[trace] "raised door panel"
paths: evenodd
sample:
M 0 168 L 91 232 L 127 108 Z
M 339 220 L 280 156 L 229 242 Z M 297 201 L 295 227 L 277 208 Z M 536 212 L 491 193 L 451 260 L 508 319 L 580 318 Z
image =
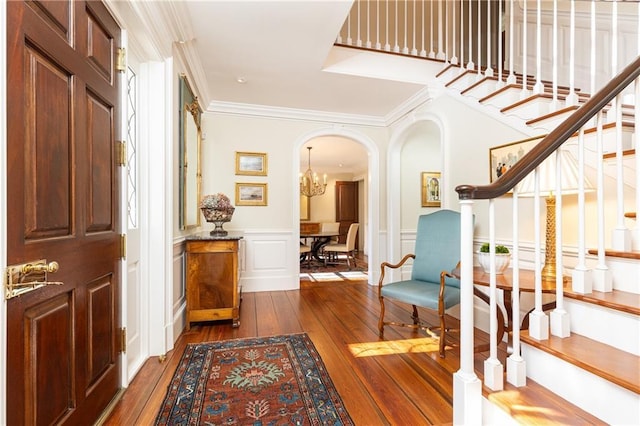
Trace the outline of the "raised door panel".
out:
M 72 234 L 72 203 L 73 177 L 72 173 L 73 153 L 71 142 L 72 108 L 72 77 L 63 71 L 62 67 L 28 46 L 25 53 L 25 97 L 28 101 L 25 106 L 25 129 L 24 166 L 25 170 L 24 203 L 25 239 L 29 240 L 63 236 Z
M 74 354 L 72 329 L 73 317 L 73 298 L 71 293 L 63 293 L 54 298 L 31 307 L 24 312 L 25 335 L 25 370 L 31 379 L 26 382 L 26 406 L 30 408 L 25 414 L 25 424 L 57 423 L 63 420 L 73 409 L 76 404 L 74 389 L 74 374 L 76 359 Z

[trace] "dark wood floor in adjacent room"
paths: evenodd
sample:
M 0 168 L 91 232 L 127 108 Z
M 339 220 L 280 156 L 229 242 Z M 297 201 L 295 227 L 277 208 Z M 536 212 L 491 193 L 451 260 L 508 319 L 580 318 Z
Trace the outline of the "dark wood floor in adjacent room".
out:
M 301 282 L 300 290 L 272 292 L 245 293 L 242 300 L 240 326 L 234 329 L 229 322 L 194 324 L 189 332 L 183 332 L 162 364 L 157 357 L 149 358 L 103 424 L 110 425 L 149 425 L 153 423 L 169 384 L 186 344 L 195 342 L 307 332 L 321 356 L 335 385 L 356 425 L 439 425 L 452 423 L 452 375 L 459 367 L 457 342 L 455 333 L 445 359 L 440 359 L 435 347 L 433 352 L 400 352 L 381 354 L 375 350 L 360 356 L 354 355 L 349 345 L 368 343 L 386 350 L 384 342 L 423 337 L 409 329 L 387 326 L 382 345 L 378 335 L 377 324 L 380 306 L 377 296 L 377 286 L 371 286 L 363 281 L 344 281 L 340 282 Z M 557 406 L 552 423 L 563 424 L 562 418 L 576 420 L 576 413 L 569 407 L 563 407 L 558 397 L 552 397 L 548 402 L 534 396 L 542 407 L 552 403 Z M 409 322 L 410 307 L 387 303 L 387 317 Z M 537 415 L 527 420 L 526 416 L 518 419 L 524 423 L 537 424 L 550 421 Z M 476 354 L 476 368 L 480 373 L 486 354 Z M 431 324 L 437 324 L 436 317 L 424 312 L 424 318 Z M 484 334 L 477 332 L 476 343 L 486 341 Z M 524 398 L 519 391 L 514 394 L 512 388 L 509 398 Z M 505 400 L 505 404 L 516 402 Z

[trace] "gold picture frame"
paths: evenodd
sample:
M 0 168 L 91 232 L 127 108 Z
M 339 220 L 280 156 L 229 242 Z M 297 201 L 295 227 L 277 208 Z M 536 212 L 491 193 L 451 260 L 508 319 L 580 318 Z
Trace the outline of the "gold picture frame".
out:
M 268 192 L 268 188 L 266 183 L 235 183 L 235 204 L 238 206 L 267 206 Z
M 235 174 L 240 175 L 267 176 L 267 153 L 247 152 L 236 152 L 235 170 Z
M 421 172 L 421 203 L 422 207 L 441 207 L 441 172 Z
M 310 198 L 304 195 L 300 195 L 300 220 L 303 221 L 309 221 L 310 219 Z
M 496 180 L 505 172 L 515 164 L 538 143 L 543 139 L 545 135 L 542 135 L 507 144 L 489 148 L 490 180 L 490 184 Z

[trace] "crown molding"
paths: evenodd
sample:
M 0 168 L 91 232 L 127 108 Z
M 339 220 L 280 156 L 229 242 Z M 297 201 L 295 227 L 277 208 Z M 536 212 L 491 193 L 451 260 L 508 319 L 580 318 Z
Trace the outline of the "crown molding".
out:
M 379 117 L 350 114 L 343 114 L 320 111 L 296 109 L 252 104 L 243 104 L 219 101 L 214 101 L 208 104 L 207 112 L 214 112 L 230 114 L 246 115 L 259 117 L 311 121 L 344 124 L 354 124 L 378 127 L 386 127 L 385 119 Z
M 321 111 L 296 109 L 252 104 L 246 104 L 218 101 L 210 102 L 205 112 L 212 112 L 282 119 L 311 121 L 342 124 L 359 125 L 378 127 L 388 127 L 409 113 L 425 103 L 433 99 L 429 88 L 425 87 L 418 92 L 413 96 L 384 117 L 334 113 Z

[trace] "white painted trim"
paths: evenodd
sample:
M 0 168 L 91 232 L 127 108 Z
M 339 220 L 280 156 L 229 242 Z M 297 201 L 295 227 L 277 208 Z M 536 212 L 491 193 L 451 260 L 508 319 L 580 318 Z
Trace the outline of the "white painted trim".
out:
M 176 121 L 174 105 L 179 103 L 174 102 L 176 90 L 173 58 L 167 58 L 164 63 L 165 92 L 163 105 L 165 118 L 165 133 L 164 144 L 165 152 L 163 177 L 164 187 L 164 225 L 162 246 L 164 250 L 164 274 L 162 282 L 164 286 L 165 294 L 165 353 L 174 348 L 173 317 L 173 247 L 171 243 L 173 236 L 173 228 L 174 222 L 173 217 L 174 195 L 173 175 L 174 165 L 174 146 L 173 142 L 178 132 L 174 125 Z M 150 266 L 157 264 L 151 260 Z
M 141 130 L 141 139 L 148 140 L 151 145 L 161 147 L 160 149 L 148 149 L 148 179 L 146 191 L 148 198 L 140 204 L 152 203 L 143 216 L 141 211 L 141 224 L 147 223 L 148 233 L 141 235 L 142 255 L 148 254 L 148 258 L 141 259 L 144 263 L 142 270 L 151 286 L 148 296 L 149 326 L 149 352 L 151 356 L 164 354 L 173 346 L 173 340 L 167 340 L 172 314 L 171 300 L 172 296 L 171 275 L 172 264 L 171 259 L 172 241 L 171 223 L 172 214 L 170 210 L 173 199 L 171 193 L 173 186 L 171 182 L 173 166 L 171 166 L 172 136 L 173 123 L 168 113 L 173 109 L 165 104 L 171 92 L 172 76 L 170 69 L 172 64 L 170 60 L 167 62 L 147 62 L 145 66 L 148 76 L 141 85 L 141 101 L 147 103 L 140 108 L 145 123 Z M 164 126 L 153 126 L 152 123 L 164 123 Z
M 380 158 L 380 153 L 377 145 L 370 137 L 358 131 L 345 128 L 341 125 L 337 124 L 331 127 L 320 128 L 301 135 L 293 145 L 292 160 L 292 186 L 294 193 L 292 197 L 293 203 L 292 208 L 294 213 L 292 227 L 296 241 L 299 240 L 299 213 L 300 209 L 299 194 L 299 153 L 302 146 L 310 139 L 323 136 L 339 136 L 351 139 L 361 144 L 368 150 L 368 175 L 366 181 L 368 189 L 367 210 L 368 232 L 369 238 L 364 239 L 367 246 L 364 251 L 368 254 L 368 268 L 369 284 L 377 283 L 379 271 L 372 266 L 379 264 L 379 239 L 377 235 L 379 231 L 379 202 L 380 172 L 379 168 Z M 295 256 L 291 256 L 291 262 L 296 263 L 292 270 L 297 270 L 299 276 L 299 263 Z
M 400 227 L 401 215 L 401 156 L 402 148 L 412 127 L 420 122 L 427 121 L 435 123 L 439 130 L 440 154 L 440 168 L 445 189 L 449 178 L 449 168 L 447 167 L 449 156 L 447 145 L 445 141 L 445 133 L 443 123 L 439 117 L 429 112 L 414 112 L 406 116 L 405 120 L 401 121 L 391 135 L 387 156 L 387 233 L 388 261 L 396 263 L 400 260 L 402 253 L 401 231 Z M 388 281 L 392 282 L 400 279 L 399 270 L 389 270 Z M 446 208 L 452 202 L 444 198 L 441 208 Z M 444 194 L 448 191 L 440 191 Z
M 6 74 L 7 63 L 6 50 L 6 23 L 7 19 L 6 10 L 6 1 L 0 2 L 0 23 L 2 21 L 4 30 L 0 32 L 0 102 L 4 107 L 0 116 L 0 156 L 0 199 L 0 233 L 3 237 L 0 240 L 0 270 L 4 271 L 7 264 L 7 243 L 6 239 L 7 231 L 7 194 L 6 190 L 7 186 L 7 161 L 6 157 L 7 143 L 7 120 L 6 115 L 8 102 L 6 90 L 7 75 Z M 3 355 L 7 353 L 7 331 L 6 327 L 7 321 L 6 311 L 7 307 L 7 302 L 3 296 L 0 305 L 0 323 L 4 325 L 0 327 L 0 353 L 3 354 L 0 358 L 0 389 L 6 392 L 6 373 L 7 369 L 6 356 Z M 6 424 L 6 398 L 0 398 L 0 425 Z
M 320 111 L 296 109 L 279 107 L 245 104 L 234 103 L 219 101 L 215 101 L 208 104 L 206 111 L 220 113 L 236 114 L 246 116 L 254 116 L 270 118 L 300 120 L 312 122 L 318 122 L 347 124 L 351 125 L 356 124 L 368 126 L 386 127 L 385 120 L 375 116 L 355 115 L 331 113 Z

